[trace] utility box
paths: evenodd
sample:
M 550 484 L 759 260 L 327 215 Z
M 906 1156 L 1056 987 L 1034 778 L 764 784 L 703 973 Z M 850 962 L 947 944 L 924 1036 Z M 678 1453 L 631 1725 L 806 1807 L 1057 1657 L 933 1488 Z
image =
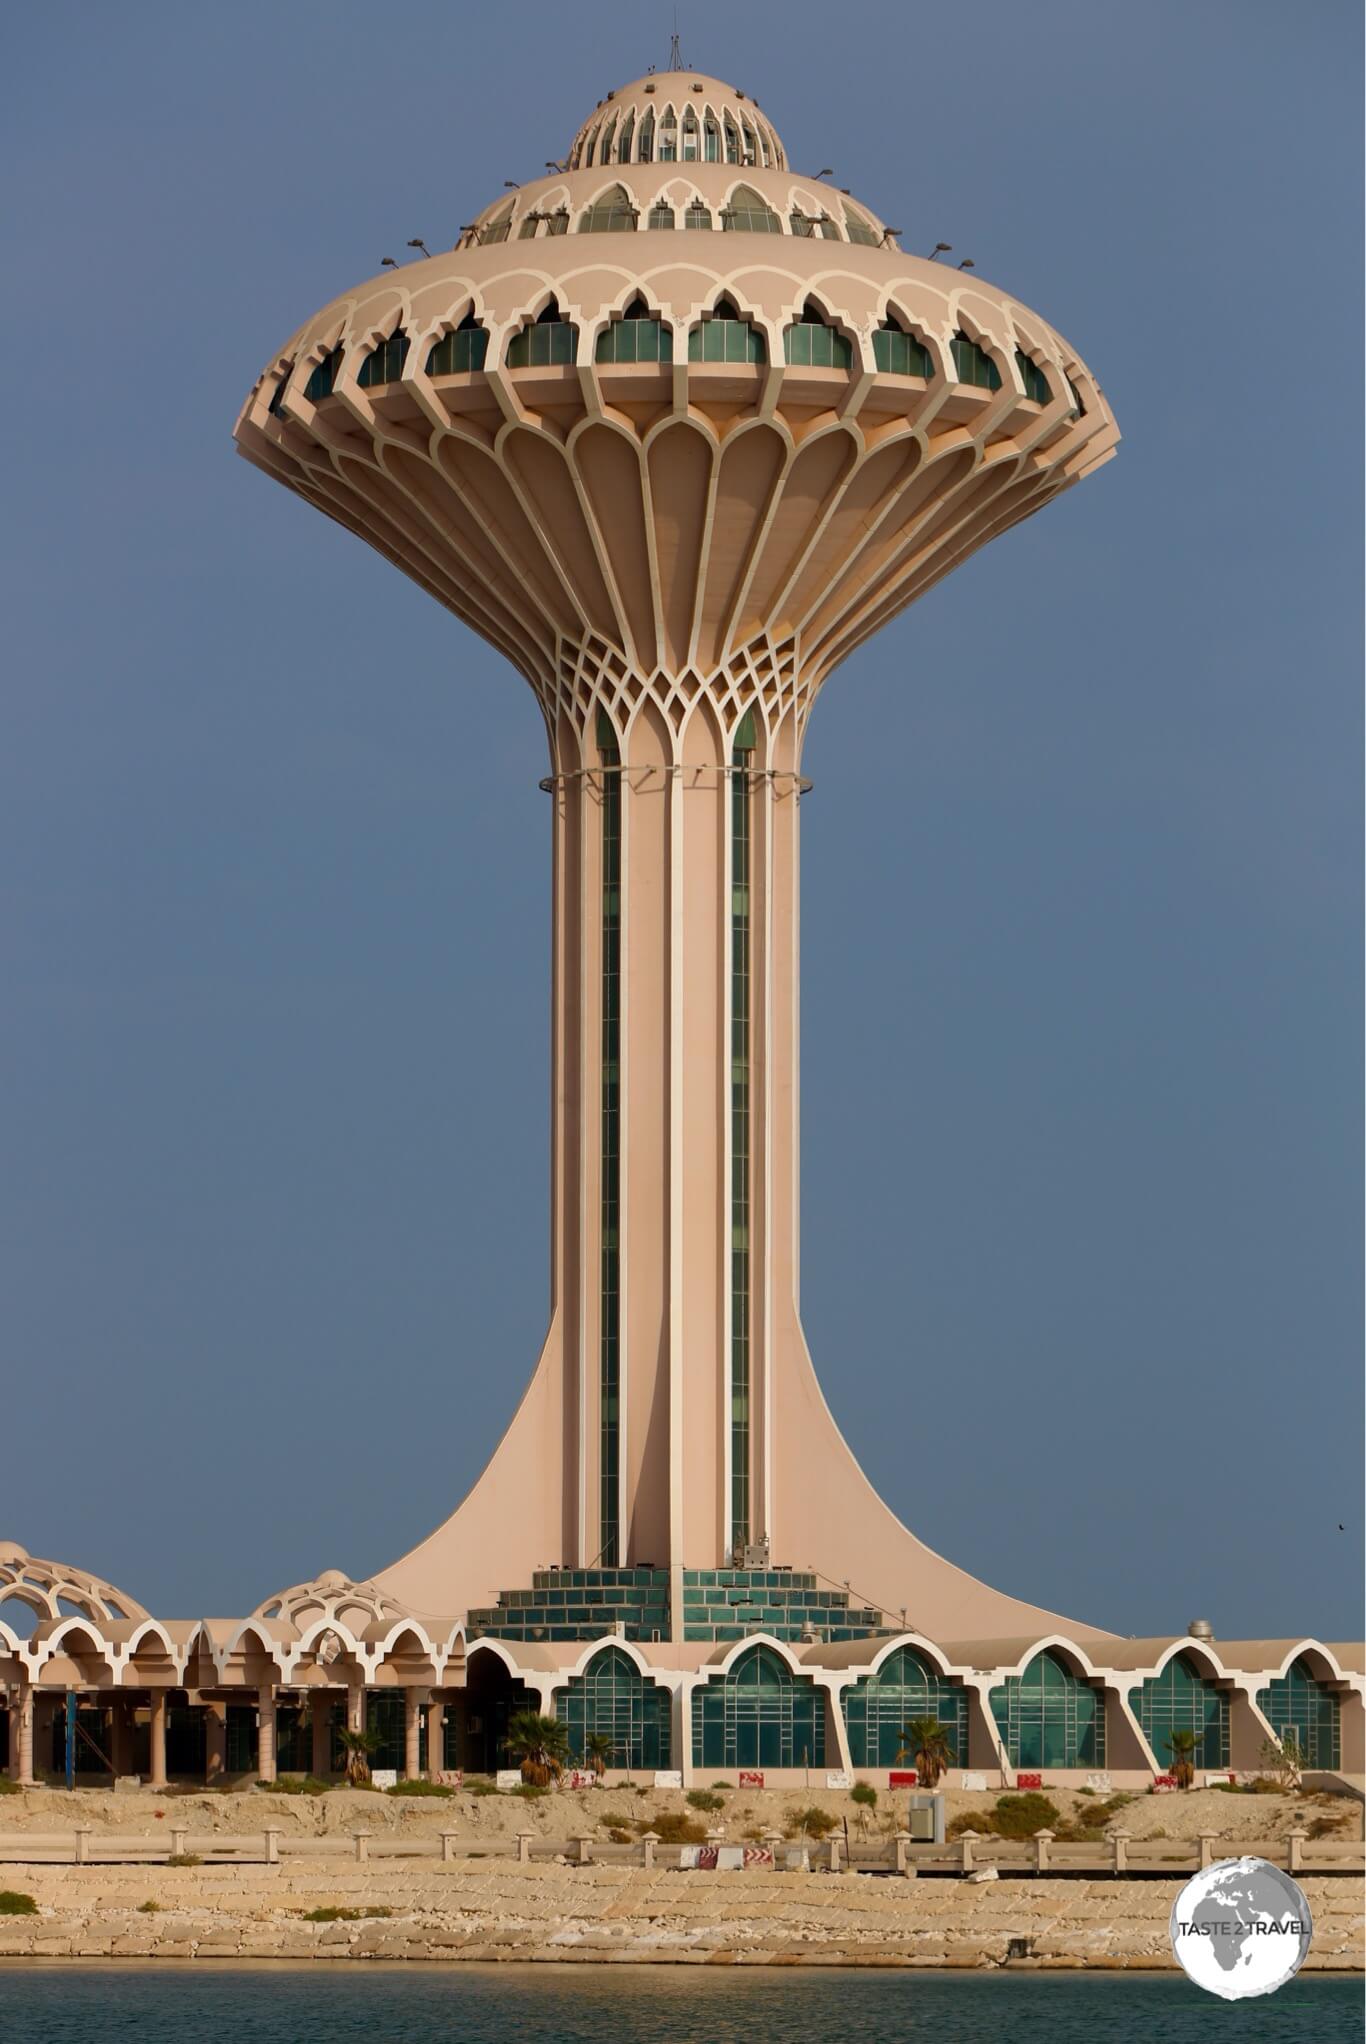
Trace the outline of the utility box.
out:
M 941 1845 L 945 1843 L 945 1798 L 941 1793 L 913 1792 L 909 1798 L 907 1829 L 913 1842 Z

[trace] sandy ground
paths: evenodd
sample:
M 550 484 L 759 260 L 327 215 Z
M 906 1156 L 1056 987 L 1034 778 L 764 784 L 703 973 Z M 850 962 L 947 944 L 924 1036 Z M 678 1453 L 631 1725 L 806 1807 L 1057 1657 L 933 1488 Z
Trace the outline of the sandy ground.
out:
M 433 1835 L 445 1829 L 470 1838 L 510 1838 L 521 1830 L 557 1840 L 584 1834 L 605 1838 L 613 1825 L 671 1812 L 724 1828 L 727 1838 L 740 1841 L 750 1831 L 786 1830 L 795 1813 L 813 1806 L 827 1811 L 856 1840 L 889 1836 L 905 1822 L 905 1795 L 881 1791 L 876 1809 L 867 1812 L 846 1793 L 815 1789 L 721 1792 L 724 1808 L 714 1813 L 690 1809 L 684 1792 L 617 1786 L 530 1796 L 510 1792 L 413 1798 L 372 1791 L 333 1790 L 322 1796 L 286 1795 L 257 1788 L 218 1793 L 42 1789 L 0 1795 L 0 1832 L 67 1831 L 81 1825 L 120 1835 L 159 1834 L 173 1824 L 195 1832 L 260 1833 L 269 1822 L 287 1835 L 322 1836 L 351 1833 L 363 1825 L 373 1832 Z M 1363 1837 L 1363 1806 L 1351 1797 L 1322 1794 L 1254 1795 L 1197 1789 L 1186 1793 L 1138 1794 L 1111 1821 L 1135 1838 L 1195 1839 L 1206 1832 L 1229 1844 L 1283 1839 L 1293 1829 L 1331 1823 L 1327 1836 L 1343 1843 Z M 992 1809 L 1000 1790 L 975 1793 L 949 1790 L 947 1819 Z M 1082 1820 L 1099 1799 L 1056 1788 L 1047 1792 L 1063 1818 Z

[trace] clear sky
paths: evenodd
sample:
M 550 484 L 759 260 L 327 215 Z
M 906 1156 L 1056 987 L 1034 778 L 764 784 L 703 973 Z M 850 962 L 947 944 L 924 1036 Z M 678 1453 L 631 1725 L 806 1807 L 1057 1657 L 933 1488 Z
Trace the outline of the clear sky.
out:
M 1112 465 L 956 572 L 835 675 L 811 725 L 803 852 L 804 1317 L 835 1414 L 875 1482 L 924 1539 L 1000 1587 L 1121 1632 L 1349 1636 L 1360 1627 L 1359 10 L 1347 0 L 1037 0 L 948 11 L 868 0 L 858 8 L 695 3 L 682 12 L 685 58 L 756 95 L 803 170 L 828 165 L 923 252 L 940 239 L 1059 326 L 1098 374 L 1126 437 Z M 507 179 L 537 176 L 604 92 L 668 58 L 669 6 L 185 5 L 44 3 L 8 21 L 3 148 L 10 234 L 0 855 L 4 1162 L 0 1177 L 0 1534 L 108 1575 L 164 1616 L 230 1615 L 329 1565 L 365 1575 L 430 1530 L 476 1476 L 535 1362 L 546 1315 L 549 820 L 540 716 L 514 671 L 381 559 L 236 458 L 228 434 L 250 381 L 301 319 L 419 235 L 442 248 Z

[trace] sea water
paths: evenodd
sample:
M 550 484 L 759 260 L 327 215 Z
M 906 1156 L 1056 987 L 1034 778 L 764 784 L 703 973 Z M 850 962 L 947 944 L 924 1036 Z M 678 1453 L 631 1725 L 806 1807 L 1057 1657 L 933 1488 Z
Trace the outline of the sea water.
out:
M 353 2044 L 708 2044 L 1027 2044 L 1204 2044 L 1221 2038 L 1251 2044 L 1354 2044 L 1362 2035 L 1363 1987 L 1360 1977 L 1301 1977 L 1271 1997 L 1229 2005 L 1175 1975 L 956 1973 L 878 1970 L 543 1966 L 485 1968 L 471 1965 L 343 1963 L 305 1966 L 159 1962 L 152 1966 L 0 1962 L 0 2038 L 6 2044 Z

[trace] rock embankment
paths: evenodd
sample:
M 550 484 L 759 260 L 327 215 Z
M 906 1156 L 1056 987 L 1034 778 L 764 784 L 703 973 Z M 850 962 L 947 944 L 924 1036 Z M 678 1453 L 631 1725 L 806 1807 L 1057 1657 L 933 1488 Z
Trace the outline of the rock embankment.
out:
M 1170 1968 L 1167 1921 L 1178 1882 L 1036 1878 L 982 1882 L 819 1875 L 755 1870 L 740 1873 L 680 1872 L 595 1865 L 401 1862 L 366 1866 L 0 1866 L 0 1886 L 32 1895 L 38 1914 L 0 1918 L 0 1957 L 318 1959 L 987 1967 L 1012 1963 L 1054 1968 Z M 1357 1970 L 1362 1966 L 1362 1895 L 1356 1882 L 1310 1876 L 1304 1883 L 1315 1922 L 1311 1970 Z

